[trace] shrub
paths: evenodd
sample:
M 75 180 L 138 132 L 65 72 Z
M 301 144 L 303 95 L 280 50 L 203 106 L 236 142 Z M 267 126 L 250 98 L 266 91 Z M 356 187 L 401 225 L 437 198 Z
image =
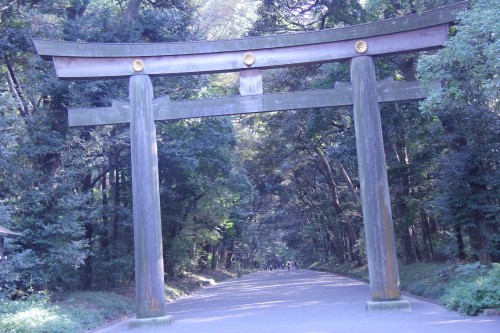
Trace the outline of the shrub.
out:
M 408 290 L 411 294 L 419 296 L 423 294 L 425 292 L 426 288 L 426 284 L 418 281 L 416 282 L 414 282 L 409 285 Z
M 493 264 L 492 268 L 484 274 L 485 268 L 477 265 L 470 265 L 466 267 L 463 266 L 459 268 L 461 275 L 466 275 L 469 279 L 460 281 L 450 288 L 441 299 L 448 308 L 459 311 L 464 314 L 475 315 L 486 309 L 500 309 L 500 284 L 497 282 L 500 281 L 500 264 Z M 471 272 L 475 268 L 479 274 L 473 277 Z
M 446 290 L 443 284 L 439 284 L 432 286 L 423 292 L 421 296 L 432 299 L 438 299 L 441 297 L 442 297 Z

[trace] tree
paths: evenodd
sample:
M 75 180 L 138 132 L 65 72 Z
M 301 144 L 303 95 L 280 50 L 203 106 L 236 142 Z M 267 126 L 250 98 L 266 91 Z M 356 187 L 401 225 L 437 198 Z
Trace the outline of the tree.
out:
M 454 34 L 444 48 L 435 54 L 424 57 L 419 63 L 419 70 L 424 81 L 434 78 L 443 79 L 444 85 L 441 89 L 431 92 L 430 96 L 421 106 L 423 112 L 430 113 L 438 118 L 444 132 L 446 147 L 442 155 L 436 158 L 439 167 L 436 196 L 433 203 L 447 225 L 469 235 L 476 255 L 484 263 L 489 263 L 493 259 L 498 260 L 500 247 L 499 238 L 499 182 L 498 153 L 500 132 L 498 106 L 499 94 L 499 86 L 498 73 L 500 62 L 498 58 L 500 23 L 492 17 L 500 10 L 500 6 L 496 1 L 480 0 L 472 2 L 472 9 L 460 15 L 460 23 L 454 30 Z

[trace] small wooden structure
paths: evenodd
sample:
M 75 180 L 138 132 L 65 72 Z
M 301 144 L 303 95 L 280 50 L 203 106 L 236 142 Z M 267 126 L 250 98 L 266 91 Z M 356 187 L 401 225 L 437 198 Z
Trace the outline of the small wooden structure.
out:
M 20 235 L 20 233 L 17 233 L 10 230 L 4 227 L 0 226 L 0 263 L 1 263 L 8 258 L 4 254 L 4 239 L 7 238 L 18 238 Z

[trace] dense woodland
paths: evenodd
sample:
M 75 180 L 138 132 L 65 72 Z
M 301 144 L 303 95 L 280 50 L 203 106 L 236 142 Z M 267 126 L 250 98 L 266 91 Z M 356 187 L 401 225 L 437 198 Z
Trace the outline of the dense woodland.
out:
M 64 81 L 57 79 L 52 63 L 39 58 L 34 49 L 31 38 L 96 42 L 137 42 L 150 43 L 221 39 L 269 35 L 346 26 L 416 13 L 455 2 L 444 0 L 211 0 L 0 0 L 0 225 L 23 234 L 5 245 L 9 260 L 0 266 L 0 292 L 9 295 L 30 290 L 57 290 L 109 288 L 133 281 L 134 274 L 129 125 L 69 128 L 67 124 L 67 107 L 108 107 L 113 99 L 126 99 L 128 82 L 123 80 Z M 366 263 L 352 109 L 344 107 L 201 119 L 157 122 L 158 151 L 165 274 L 172 276 L 201 269 L 228 269 L 237 265 L 254 268 L 293 259 L 303 265 L 323 261 Z M 500 121 L 498 103 L 500 99 L 499 20 L 500 2 L 493 0 L 473 0 L 469 11 L 461 15 L 459 24 L 451 28 L 446 48 L 436 51 L 376 59 L 378 79 L 392 78 L 397 81 L 443 79 L 442 89 L 433 90 L 425 101 L 381 104 L 386 158 L 399 262 L 471 260 L 487 264 L 500 261 Z M 330 88 L 338 81 L 350 81 L 348 63 L 335 63 L 264 71 L 264 93 Z M 168 95 L 174 100 L 238 95 L 238 74 L 155 77 L 155 97 Z

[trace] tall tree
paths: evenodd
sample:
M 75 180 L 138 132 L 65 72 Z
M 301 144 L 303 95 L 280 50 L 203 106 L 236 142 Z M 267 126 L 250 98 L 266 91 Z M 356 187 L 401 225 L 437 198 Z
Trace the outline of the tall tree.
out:
M 500 177 L 498 151 L 500 144 L 500 119 L 498 110 L 499 90 L 498 74 L 500 66 L 498 55 L 500 44 L 497 36 L 500 32 L 500 23 L 493 17 L 500 9 L 500 5 L 497 1 L 480 0 L 472 2 L 471 9 L 460 16 L 460 22 L 446 46 L 436 54 L 423 57 L 419 63 L 419 71 L 424 79 L 440 78 L 446 83 L 441 89 L 430 92 L 431 96 L 422 104 L 422 111 L 437 116 L 444 132 L 446 147 L 442 155 L 436 158 L 439 166 L 435 207 L 441 214 L 441 218 L 452 228 L 463 231 L 469 236 L 476 255 L 483 263 L 490 263 L 492 259 L 498 260 L 500 248 L 499 237 L 499 181 Z

